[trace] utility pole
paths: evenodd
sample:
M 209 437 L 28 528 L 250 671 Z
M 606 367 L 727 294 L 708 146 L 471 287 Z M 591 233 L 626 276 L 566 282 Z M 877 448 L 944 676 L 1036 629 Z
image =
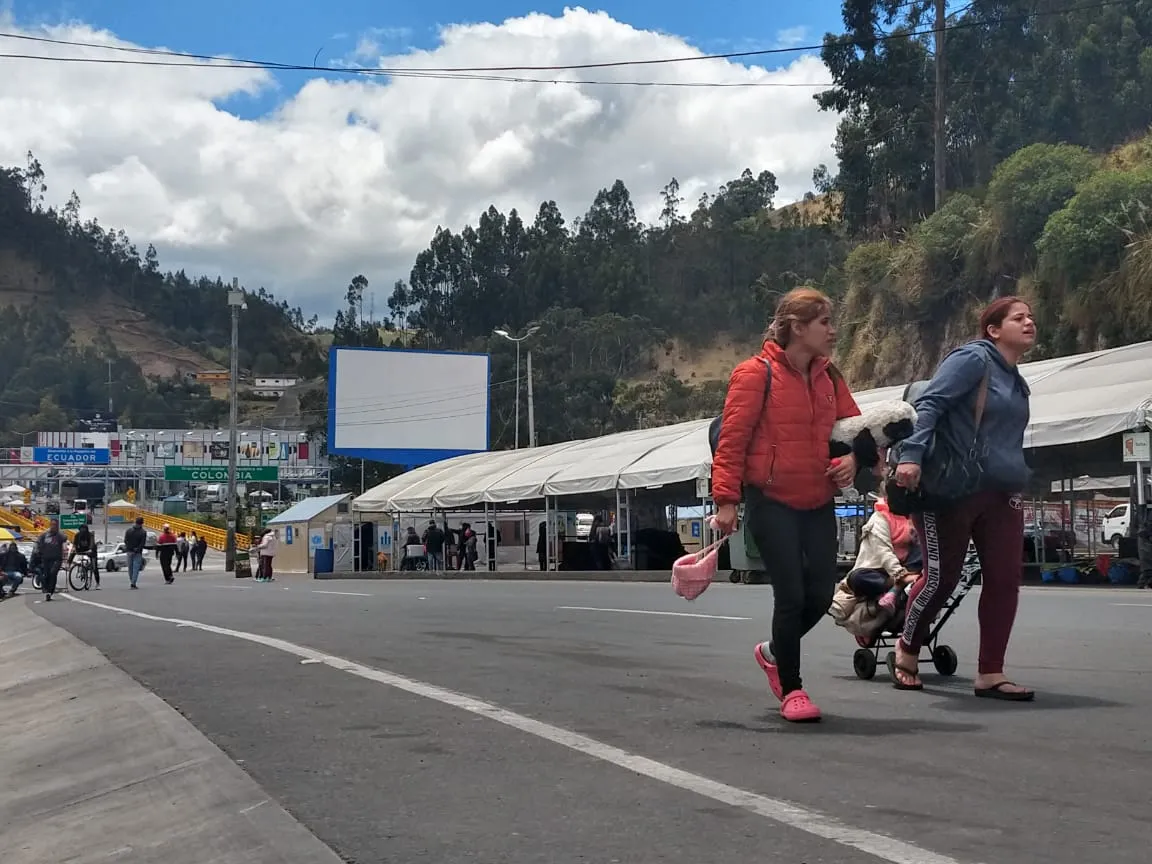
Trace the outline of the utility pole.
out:
M 530 324 L 523 335 L 518 337 L 513 336 L 506 328 L 498 328 L 494 330 L 494 334 L 514 343 L 516 347 L 516 374 L 515 385 L 516 389 L 515 402 L 515 418 L 514 449 L 519 449 L 520 386 L 520 344 L 536 333 L 540 329 L 538 324 Z M 529 388 L 531 388 L 531 381 L 529 376 Z M 532 425 L 530 413 L 530 426 Z
M 520 362 L 521 350 L 520 341 L 515 342 L 516 355 L 515 372 L 516 385 L 514 440 L 514 449 L 519 450 L 520 430 L 520 372 L 521 366 Z
M 529 434 L 529 447 L 532 448 L 536 447 L 536 435 L 534 417 L 533 384 L 532 367 L 532 353 L 530 348 L 527 353 L 527 403 Z
M 935 0 L 935 15 L 934 36 L 935 58 L 934 66 L 935 74 L 934 147 L 934 209 L 939 210 L 943 203 L 946 179 L 945 174 L 946 153 L 945 138 L 946 102 L 945 93 L 945 78 L 946 74 L 945 53 L 946 0 Z
M 238 325 L 240 309 L 244 307 L 243 293 L 239 290 L 238 279 L 234 277 L 231 291 L 227 294 L 231 315 L 230 372 L 229 451 L 227 497 L 226 570 L 233 571 L 235 565 L 237 514 L 236 502 L 237 466 L 238 382 Z
M 109 491 L 109 477 L 110 467 L 106 465 L 104 475 L 104 535 L 103 542 L 106 547 L 109 540 L 108 508 L 111 498 Z M 111 423 L 114 417 L 113 398 L 112 360 L 108 357 L 107 361 L 108 373 L 108 418 Z

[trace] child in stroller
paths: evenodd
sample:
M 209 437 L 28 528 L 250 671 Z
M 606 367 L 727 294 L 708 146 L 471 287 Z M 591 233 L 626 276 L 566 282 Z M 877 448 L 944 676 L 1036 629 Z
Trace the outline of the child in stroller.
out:
M 858 678 L 869 680 L 875 676 L 881 650 L 887 650 L 886 663 L 890 675 L 895 681 L 895 642 L 903 628 L 905 612 L 909 597 L 914 596 L 921 580 L 922 552 L 911 520 L 891 513 L 883 499 L 876 501 L 876 509 L 863 530 L 856 565 L 845 580 L 838 584 L 829 613 L 837 623 L 855 636 L 860 647 L 853 654 L 853 667 Z M 980 582 L 981 568 L 974 545 L 970 543 L 963 568 L 961 581 L 932 626 L 926 644 L 937 672 L 943 676 L 954 675 L 958 666 L 958 658 L 952 647 L 939 643 L 939 634 L 973 587 Z M 906 554 L 900 541 L 905 535 L 900 519 L 905 521 L 911 534 Z
M 911 519 L 891 513 L 883 496 L 877 496 L 874 511 L 862 530 L 857 559 L 848 576 L 837 585 L 829 613 L 837 623 L 854 635 L 861 649 L 870 648 L 884 631 L 897 630 L 902 621 L 908 593 L 920 574 L 922 557 L 918 538 Z

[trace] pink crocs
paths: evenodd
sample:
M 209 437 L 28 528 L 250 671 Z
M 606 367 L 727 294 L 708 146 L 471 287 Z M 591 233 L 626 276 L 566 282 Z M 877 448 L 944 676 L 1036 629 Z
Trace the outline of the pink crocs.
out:
M 755 657 L 758 664 L 767 676 L 771 693 L 779 700 L 783 700 L 783 691 L 778 669 L 775 663 L 770 659 L 772 655 L 769 648 L 769 643 L 764 642 L 757 645 L 755 651 Z
M 796 690 L 789 693 L 782 702 L 780 711 L 783 718 L 791 722 L 812 722 L 819 721 L 822 717 L 820 710 L 809 698 L 804 690 Z

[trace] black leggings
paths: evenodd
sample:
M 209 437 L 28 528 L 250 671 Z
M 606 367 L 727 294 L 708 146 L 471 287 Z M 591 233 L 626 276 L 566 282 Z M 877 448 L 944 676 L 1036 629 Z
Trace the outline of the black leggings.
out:
M 771 647 L 777 665 L 784 694 L 801 689 L 800 662 L 802 637 L 817 625 L 829 609 L 837 580 L 837 525 L 833 501 L 815 510 L 797 510 L 767 498 L 758 489 L 749 488 L 746 497 L 746 523 L 770 577 L 774 595 Z
M 56 593 L 57 589 L 58 574 L 62 566 L 62 561 L 55 560 L 53 561 L 47 561 L 42 564 L 42 577 L 41 582 L 44 593 L 49 594 Z

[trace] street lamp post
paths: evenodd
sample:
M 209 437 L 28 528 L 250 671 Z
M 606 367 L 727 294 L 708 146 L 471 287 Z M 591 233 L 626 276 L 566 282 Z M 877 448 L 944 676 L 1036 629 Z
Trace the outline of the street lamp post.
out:
M 514 448 L 519 450 L 519 439 L 520 427 L 519 423 L 520 409 L 520 344 L 536 333 L 539 329 L 538 325 L 530 324 L 523 335 L 518 337 L 514 336 L 505 328 L 494 329 L 495 334 L 514 343 L 516 347 L 516 381 L 515 418 Z M 532 383 L 529 379 L 529 400 L 528 411 L 530 428 L 529 433 L 529 446 L 535 446 L 534 414 L 532 402 Z M 529 352 L 528 370 L 531 377 L 531 356 Z
M 239 291 L 238 280 L 234 278 L 232 289 L 228 293 L 227 301 L 231 312 L 230 373 L 229 450 L 227 494 L 226 566 L 226 570 L 230 571 L 234 570 L 235 564 L 237 515 L 236 502 L 237 469 L 238 379 L 238 331 L 239 313 L 242 308 L 246 308 L 243 292 Z

